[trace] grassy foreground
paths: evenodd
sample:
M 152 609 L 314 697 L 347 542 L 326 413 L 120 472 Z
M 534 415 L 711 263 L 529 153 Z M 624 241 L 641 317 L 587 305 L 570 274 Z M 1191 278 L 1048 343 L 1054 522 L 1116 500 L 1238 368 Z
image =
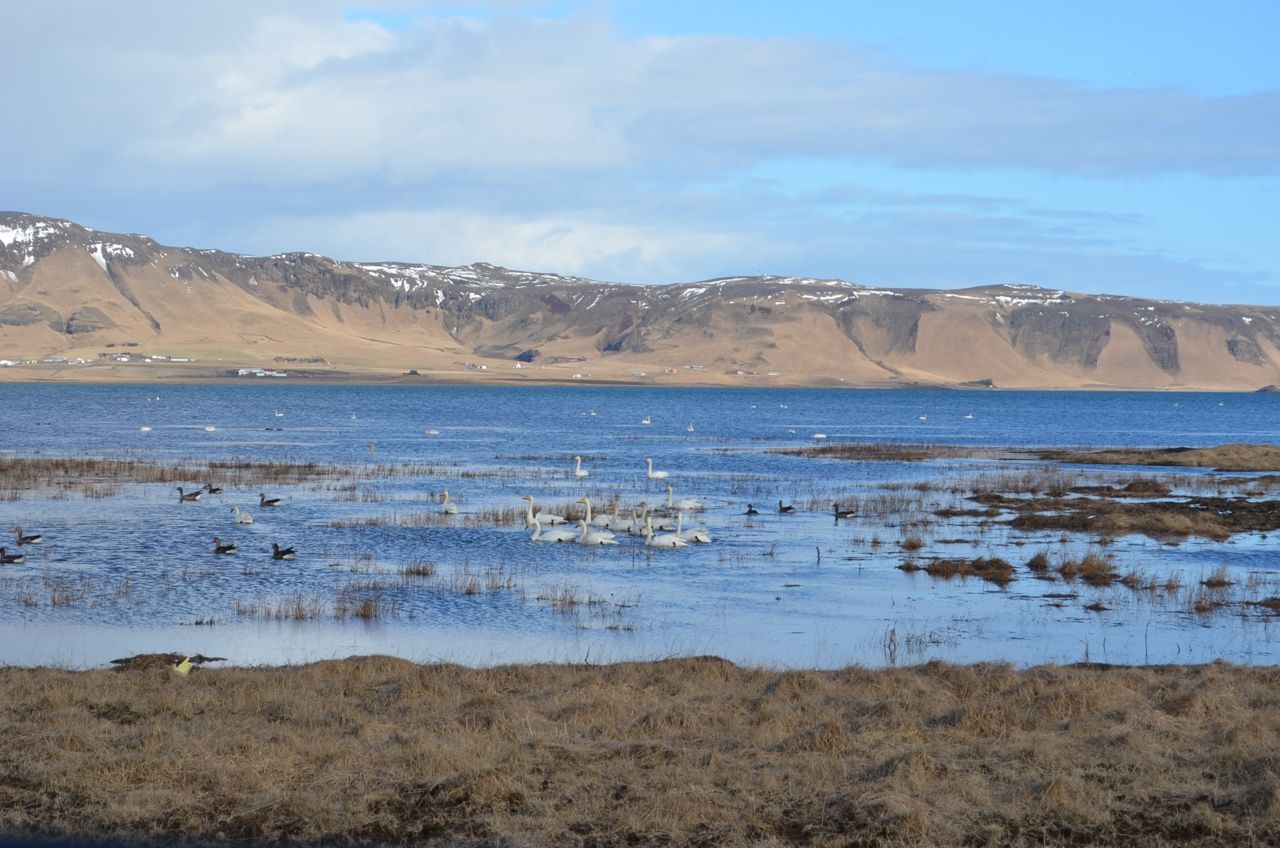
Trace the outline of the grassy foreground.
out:
M 420 841 L 438 837 L 523 845 L 1168 844 L 1276 844 L 1280 839 L 1280 669 L 1217 665 L 1134 668 L 925 665 L 907 669 L 782 672 L 746 669 L 712 658 L 599 666 L 546 665 L 475 669 L 372 657 L 286 668 L 197 670 L 184 679 L 166 670 L 127 672 L 0 668 L 0 836 L 43 834 L 176 840 Z

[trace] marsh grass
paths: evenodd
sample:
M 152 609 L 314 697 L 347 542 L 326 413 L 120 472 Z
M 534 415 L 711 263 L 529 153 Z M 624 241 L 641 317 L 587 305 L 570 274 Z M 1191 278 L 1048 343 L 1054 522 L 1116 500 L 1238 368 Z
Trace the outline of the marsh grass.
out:
M 473 669 L 369 657 L 287 668 L 202 668 L 183 679 L 164 669 L 125 672 L 0 668 L 0 715 L 12 717 L 0 738 L 0 762 L 4 762 L 0 830 L 9 835 L 291 844 L 497 844 L 529 846 L 944 845 L 1265 845 L 1280 842 L 1280 813 L 1271 753 L 1280 748 L 1280 670 L 1225 665 L 1126 668 L 941 664 L 887 670 L 785 671 L 740 668 L 713 657 L 614 665 L 540 665 Z

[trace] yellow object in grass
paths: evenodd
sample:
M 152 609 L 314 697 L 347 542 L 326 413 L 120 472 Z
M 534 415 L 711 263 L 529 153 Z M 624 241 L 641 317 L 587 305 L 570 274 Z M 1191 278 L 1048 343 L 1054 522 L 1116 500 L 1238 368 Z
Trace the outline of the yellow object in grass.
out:
M 190 657 L 185 657 L 182 661 L 174 665 L 173 668 L 174 672 L 182 676 L 187 676 L 192 668 L 193 666 Z

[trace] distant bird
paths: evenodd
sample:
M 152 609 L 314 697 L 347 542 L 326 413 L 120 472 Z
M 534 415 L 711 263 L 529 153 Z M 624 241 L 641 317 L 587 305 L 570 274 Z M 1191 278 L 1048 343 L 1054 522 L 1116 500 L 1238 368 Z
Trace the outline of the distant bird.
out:
M 213 538 L 214 548 L 214 553 L 219 555 L 228 554 L 235 554 L 239 552 L 238 548 L 234 543 L 223 544 L 218 536 Z
M 253 519 L 251 515 L 247 513 L 243 513 L 238 506 L 233 506 L 231 509 L 235 516 L 235 523 L 248 525 L 253 523 Z
M 575 466 L 574 476 L 579 479 L 587 478 L 589 476 L 589 472 L 581 468 L 582 459 L 581 456 L 574 456 Z
M 220 494 L 224 491 L 221 487 L 217 487 L 210 483 L 207 483 L 204 488 L 207 493 L 212 494 Z
M 15 554 L 11 555 L 6 553 L 6 549 L 0 546 L 0 564 L 19 564 L 25 562 L 26 557 L 25 554 Z
M 686 432 L 695 432 L 694 424 L 691 420 L 685 428 Z
M 433 428 L 429 428 L 424 432 L 429 436 L 435 436 L 440 434 L 440 430 Z
M 835 517 L 838 520 L 842 518 L 846 519 L 854 517 L 857 515 L 857 510 L 851 508 L 841 509 L 838 502 L 833 502 L 833 509 Z
M 759 512 L 752 504 L 748 503 L 747 508 L 744 514 L 750 516 L 759 514 Z
M 446 489 L 443 493 L 442 505 L 439 511 L 441 514 L 454 515 L 458 512 L 456 505 L 450 502 L 449 492 Z
M 140 432 L 151 432 L 152 428 L 149 426 L 144 425 L 139 428 Z
M 918 420 L 923 421 L 927 421 L 927 415 L 920 415 L 919 417 L 918 415 Z
M 41 544 L 43 541 L 43 535 L 39 534 L 24 535 L 22 526 L 13 527 L 19 545 L 30 544 Z
M 812 440 L 818 441 L 825 440 L 828 436 L 824 433 L 819 432 L 812 434 Z
M 274 416 L 277 417 L 283 417 L 284 415 L 283 411 L 278 409 L 277 408 L 274 412 Z
M 199 500 L 203 493 L 202 489 L 187 493 L 184 491 L 183 487 L 176 487 L 180 497 L 180 502 L 194 502 Z
M 260 492 L 260 507 L 278 507 L 280 504 L 282 499 L 277 497 L 267 498 L 265 494 Z
M 273 542 L 272 545 L 272 557 L 276 560 L 296 560 L 296 552 L 293 547 L 281 548 L 278 544 Z
M 974 414 L 971 412 L 966 415 L 963 417 L 967 420 L 972 420 L 975 418 Z
M 648 468 L 647 475 L 648 479 L 666 479 L 668 476 L 668 472 L 660 470 L 656 471 L 653 468 L 653 462 L 652 458 L 646 458 L 647 468 Z
M 797 511 L 795 505 L 784 505 L 781 499 L 778 503 L 778 512 L 781 514 L 793 514 Z
M 643 425 L 650 425 L 651 421 L 650 416 L 646 415 L 641 419 L 640 423 Z

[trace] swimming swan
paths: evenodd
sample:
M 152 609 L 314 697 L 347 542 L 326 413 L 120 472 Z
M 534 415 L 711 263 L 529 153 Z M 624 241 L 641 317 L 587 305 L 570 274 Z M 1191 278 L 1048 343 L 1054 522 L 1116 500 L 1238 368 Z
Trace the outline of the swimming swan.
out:
M 666 479 L 668 476 L 668 472 L 660 470 L 656 472 L 653 468 L 653 462 L 652 458 L 646 458 L 647 468 L 648 468 L 647 475 L 648 479 Z
M 650 519 L 646 519 L 645 545 L 651 547 L 656 547 L 675 548 L 686 547 L 689 543 L 674 534 L 668 533 L 655 536 L 653 532 L 652 524 Z
M 586 515 L 585 519 L 587 523 L 593 526 L 610 529 L 610 517 L 606 514 L 592 515 L 591 503 L 588 497 L 584 496 L 574 503 L 585 504 Z
M 526 522 L 526 527 L 533 525 L 535 523 L 541 523 L 549 525 L 558 525 L 566 523 L 566 519 L 562 516 L 548 513 L 539 512 L 535 513 L 533 506 L 533 495 L 527 495 L 522 498 L 528 502 Z
M 589 472 L 582 469 L 581 464 L 582 461 L 581 456 L 574 456 L 575 466 L 574 476 L 580 479 L 589 477 Z
M 580 534 L 576 539 L 577 543 L 585 545 L 603 545 L 618 544 L 614 534 L 606 530 L 595 530 L 589 527 L 585 519 L 579 519 L 580 530 Z
M 529 541 L 547 543 L 560 543 L 573 542 L 577 538 L 572 530 L 565 528 L 553 528 L 544 532 L 540 521 L 536 515 L 532 520 L 535 530 Z
M 449 492 L 445 489 L 443 493 L 442 505 L 439 511 L 441 514 L 454 515 L 458 512 L 456 505 L 450 502 Z
M 669 510 L 680 511 L 700 511 L 704 509 L 704 505 L 701 501 L 694 499 L 683 499 L 673 502 L 673 485 L 667 484 L 667 506 Z
M 235 516 L 235 523 L 247 525 L 253 523 L 253 519 L 250 514 L 241 512 L 238 506 L 233 506 L 231 509 Z
M 709 532 L 706 528 L 692 528 L 688 530 L 683 530 L 683 518 L 684 514 L 682 510 L 678 515 L 677 528 L 675 532 L 676 537 L 686 542 L 693 543 L 708 544 L 712 541 Z

